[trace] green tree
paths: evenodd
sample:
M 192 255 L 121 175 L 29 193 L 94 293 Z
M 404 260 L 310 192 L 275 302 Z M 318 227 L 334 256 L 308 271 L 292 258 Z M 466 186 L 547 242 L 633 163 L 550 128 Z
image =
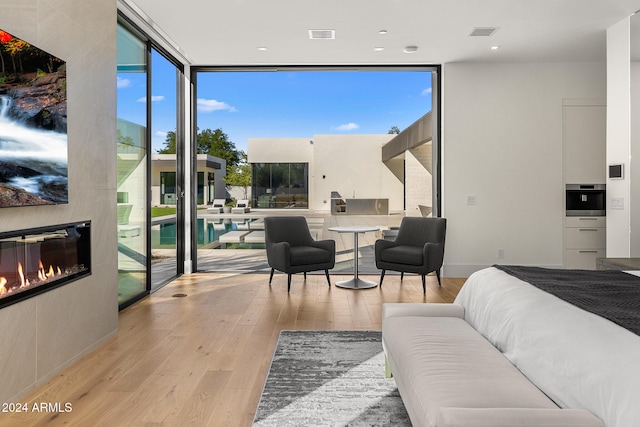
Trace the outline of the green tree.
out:
M 388 134 L 400 134 L 400 128 L 399 130 L 398 126 L 394 125 L 395 126 L 392 126 L 388 132 Z
M 247 161 L 247 154 L 242 151 L 238 151 L 241 159 L 239 163 L 234 167 L 232 171 L 228 171 L 224 181 L 227 185 L 243 187 L 244 193 L 244 198 L 248 200 L 248 187 L 250 187 L 252 183 L 252 174 L 251 165 Z
M 198 134 L 197 139 L 197 150 L 198 154 L 207 154 L 226 160 L 227 170 L 227 174 L 231 173 L 241 160 L 240 154 L 235 145 L 222 130 L 219 128 L 214 130 L 206 129 Z
M 206 154 L 226 160 L 226 174 L 230 175 L 241 160 L 241 152 L 236 149 L 235 145 L 221 129 L 218 128 L 214 130 L 208 129 L 198 132 L 196 149 L 198 154 Z M 158 150 L 159 154 L 176 154 L 176 134 L 174 130 L 167 133 L 163 149 Z
M 174 131 L 169 131 L 166 136 L 163 149 L 159 149 L 158 152 L 160 154 L 176 154 L 176 132 Z

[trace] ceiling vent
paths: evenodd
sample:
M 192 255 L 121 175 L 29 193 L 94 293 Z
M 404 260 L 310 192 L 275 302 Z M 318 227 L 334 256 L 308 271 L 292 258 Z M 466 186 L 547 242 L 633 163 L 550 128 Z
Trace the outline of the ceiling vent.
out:
M 469 32 L 469 36 L 478 37 L 488 37 L 494 35 L 495 33 L 498 29 L 497 27 L 474 27 L 470 33 Z
M 322 39 L 327 40 L 331 40 L 335 39 L 335 30 L 321 30 L 317 29 L 315 30 L 308 30 L 309 34 L 309 38 L 313 40 Z

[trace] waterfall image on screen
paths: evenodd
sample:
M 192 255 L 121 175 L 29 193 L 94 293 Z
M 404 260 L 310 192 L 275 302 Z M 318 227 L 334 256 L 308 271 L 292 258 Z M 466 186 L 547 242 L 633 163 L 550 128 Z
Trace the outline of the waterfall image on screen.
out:
M 0 207 L 40 205 L 68 203 L 68 175 L 66 73 L 66 65 L 64 61 L 0 29 Z

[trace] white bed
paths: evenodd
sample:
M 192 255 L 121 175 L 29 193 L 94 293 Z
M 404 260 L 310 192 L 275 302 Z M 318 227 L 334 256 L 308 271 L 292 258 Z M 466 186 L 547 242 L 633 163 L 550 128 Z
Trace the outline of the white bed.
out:
M 496 268 L 491 267 L 477 272 L 470 276 L 454 302 L 465 307 L 465 320 L 505 354 L 510 361 L 560 407 L 587 409 L 604 421 L 607 427 L 627 427 L 640 426 L 640 336 L 605 319 L 576 307 Z

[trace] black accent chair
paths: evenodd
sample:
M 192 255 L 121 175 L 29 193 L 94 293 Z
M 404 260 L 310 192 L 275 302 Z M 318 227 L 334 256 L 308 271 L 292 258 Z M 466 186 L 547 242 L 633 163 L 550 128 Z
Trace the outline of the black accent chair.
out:
M 306 219 L 302 216 L 271 216 L 264 219 L 265 239 L 268 264 L 271 268 L 269 282 L 271 286 L 274 271 L 278 270 L 288 274 L 288 293 L 290 290 L 292 274 L 303 272 L 306 280 L 306 273 L 310 271 L 324 270 L 330 287 L 331 284 L 328 270 L 335 266 L 335 240 L 329 240 L 315 241 L 311 236 Z
M 440 270 L 443 263 L 446 228 L 446 218 L 403 217 L 397 236 L 394 241 L 380 240 L 375 241 L 375 259 L 377 268 L 381 269 L 380 286 L 381 288 L 386 269 L 401 272 L 401 281 L 405 272 L 416 273 L 422 276 L 423 293 L 426 293 L 426 273 L 435 272 L 440 286 Z

